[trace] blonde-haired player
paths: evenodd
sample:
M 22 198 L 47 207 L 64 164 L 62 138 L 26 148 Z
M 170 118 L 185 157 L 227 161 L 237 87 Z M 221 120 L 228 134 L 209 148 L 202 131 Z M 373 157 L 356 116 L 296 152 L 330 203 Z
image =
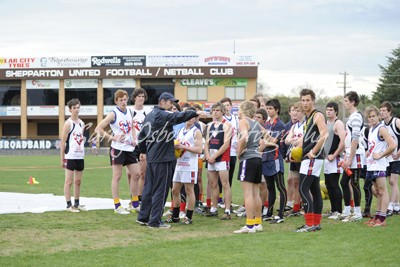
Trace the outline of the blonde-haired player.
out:
M 386 183 L 386 175 L 387 161 L 386 157 L 390 155 L 396 148 L 395 142 L 385 127 L 384 123 L 380 121 L 379 110 L 374 106 L 369 106 L 365 111 L 365 116 L 367 117 L 370 128 L 368 138 L 367 169 L 366 179 L 372 181 L 377 192 L 377 208 L 375 217 L 366 223 L 370 226 L 385 226 L 386 224 L 387 209 L 389 201 L 389 196 Z
M 128 93 L 124 90 L 118 89 L 114 95 L 114 100 L 117 106 L 110 112 L 107 115 L 94 130 L 107 140 L 111 140 L 110 155 L 110 162 L 112 166 L 113 175 L 112 178 L 112 192 L 115 208 L 114 213 L 126 215 L 130 213 L 121 206 L 119 195 L 119 184 L 122 174 L 123 166 L 127 166 L 131 174 L 137 174 L 139 171 L 138 161 L 133 152 L 134 152 L 136 144 L 136 138 L 135 129 L 133 126 L 133 118 L 131 110 L 127 106 L 127 102 L 129 98 Z M 108 124 L 113 132 L 113 134 L 106 133 L 104 129 Z M 133 195 L 137 195 L 137 186 L 135 189 L 131 188 L 131 192 L 134 192 Z M 137 179 L 140 178 L 136 175 L 132 175 Z
M 241 185 L 243 190 L 247 216 L 246 221 L 246 225 L 240 229 L 233 232 L 238 234 L 245 233 L 253 233 L 263 230 L 262 226 L 261 211 L 262 204 L 260 196 L 260 187 L 262 176 L 262 164 L 261 155 L 258 151 L 259 144 L 264 130 L 262 126 L 258 122 L 253 119 L 256 109 L 253 103 L 249 101 L 245 101 L 240 105 L 239 112 L 239 132 L 240 136 L 237 149 L 239 162 L 238 180 L 241 181 Z

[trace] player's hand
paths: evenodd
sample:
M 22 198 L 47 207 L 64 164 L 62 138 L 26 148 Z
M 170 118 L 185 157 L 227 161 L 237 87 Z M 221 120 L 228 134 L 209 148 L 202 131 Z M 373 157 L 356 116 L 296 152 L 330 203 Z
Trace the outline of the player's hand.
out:
M 332 162 L 335 158 L 336 157 L 332 154 L 331 154 L 327 156 L 327 160 L 330 162 Z
M 294 159 L 293 160 L 291 153 L 292 155 L 291 151 L 290 151 L 287 158 L 289 162 L 295 162 Z
M 348 167 L 350 167 L 352 162 L 350 161 L 352 160 L 347 159 L 345 160 L 344 161 L 344 165 Z
M 208 160 L 209 165 L 210 164 L 214 164 L 216 161 L 214 157 L 210 157 Z
M 124 142 L 125 138 L 125 135 L 113 135 L 111 139 L 116 142 Z
M 207 118 L 207 113 L 203 111 L 198 111 L 196 112 L 199 117 L 205 119 L 203 118 Z
M 178 143 L 174 145 L 174 148 L 177 149 L 185 149 L 186 147 L 180 143 Z
M 372 157 L 374 158 L 372 159 L 378 160 L 382 158 L 382 153 L 373 153 Z

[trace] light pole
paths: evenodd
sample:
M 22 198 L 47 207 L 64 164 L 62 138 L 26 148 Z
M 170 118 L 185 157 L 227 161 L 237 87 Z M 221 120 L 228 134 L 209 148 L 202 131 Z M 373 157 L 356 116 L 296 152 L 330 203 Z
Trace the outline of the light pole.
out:
M 345 71 L 344 73 L 339 73 L 339 74 L 344 76 L 344 81 L 342 82 L 336 82 L 339 84 L 343 83 L 343 97 L 346 95 L 346 90 L 347 88 L 351 88 L 352 87 L 347 87 L 347 75 L 348 75 L 350 74 Z M 344 99 L 343 99 L 342 106 L 342 121 L 345 122 L 346 117 L 344 105 Z

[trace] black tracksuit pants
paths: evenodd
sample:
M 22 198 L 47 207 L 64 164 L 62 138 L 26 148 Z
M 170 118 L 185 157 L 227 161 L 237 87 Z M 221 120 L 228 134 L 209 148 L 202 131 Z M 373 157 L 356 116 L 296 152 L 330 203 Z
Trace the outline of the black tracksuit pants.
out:
M 161 224 L 161 220 L 164 209 L 165 203 L 168 193 L 170 187 L 168 182 L 172 180 L 173 175 L 174 161 L 169 162 L 153 163 L 147 163 L 145 182 L 142 195 L 142 203 L 140 211 L 138 216 L 138 220 L 144 222 L 148 222 L 149 226 L 157 227 Z

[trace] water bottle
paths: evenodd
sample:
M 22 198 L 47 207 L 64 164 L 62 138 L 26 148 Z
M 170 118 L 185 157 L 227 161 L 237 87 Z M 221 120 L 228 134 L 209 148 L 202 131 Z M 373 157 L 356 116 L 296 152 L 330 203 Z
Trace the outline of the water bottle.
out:
M 353 173 L 351 169 L 345 164 L 344 165 L 344 161 L 340 161 L 338 164 L 338 166 L 343 168 L 343 169 L 349 177 L 350 176 L 353 174 Z

